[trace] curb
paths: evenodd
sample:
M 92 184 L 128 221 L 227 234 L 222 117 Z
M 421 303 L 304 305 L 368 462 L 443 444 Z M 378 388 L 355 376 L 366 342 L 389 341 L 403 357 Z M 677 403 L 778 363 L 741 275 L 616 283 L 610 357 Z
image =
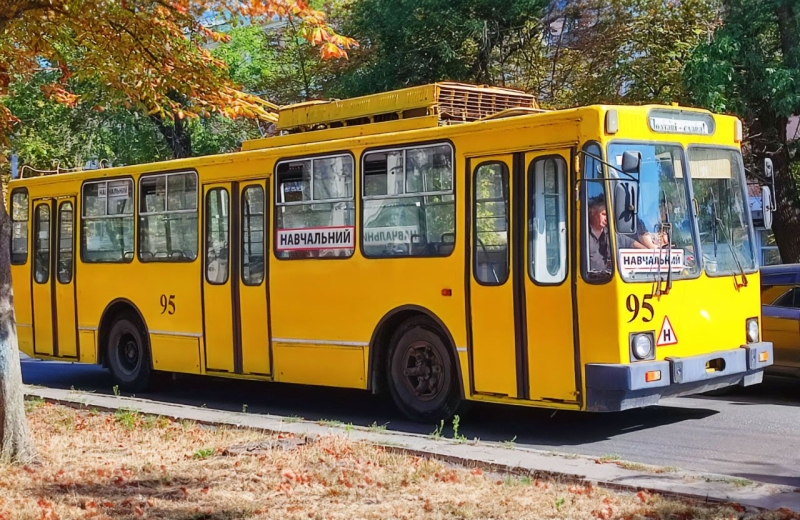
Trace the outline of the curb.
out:
M 549 479 L 575 484 L 598 486 L 625 493 L 650 492 L 667 497 L 716 504 L 737 504 L 762 511 L 784 508 L 800 512 L 800 488 L 754 482 L 744 487 L 735 485 L 738 479 L 722 475 L 682 471 L 658 474 L 656 466 L 636 464 L 637 468 L 654 468 L 651 472 L 628 469 L 620 466 L 620 461 L 602 462 L 596 458 L 546 452 L 517 446 L 509 447 L 487 442 L 455 442 L 449 439 L 395 431 L 373 431 L 358 426 L 346 431 L 343 427 L 270 415 L 259 415 L 226 411 L 119 396 L 112 396 L 24 385 L 26 399 L 36 398 L 74 408 L 90 408 L 112 412 L 122 409 L 131 409 L 147 415 L 156 415 L 188 420 L 207 425 L 246 428 L 269 433 L 291 433 L 305 437 L 335 434 L 344 434 L 354 441 L 367 442 L 393 452 L 433 459 L 470 468 L 476 467 L 489 472 Z

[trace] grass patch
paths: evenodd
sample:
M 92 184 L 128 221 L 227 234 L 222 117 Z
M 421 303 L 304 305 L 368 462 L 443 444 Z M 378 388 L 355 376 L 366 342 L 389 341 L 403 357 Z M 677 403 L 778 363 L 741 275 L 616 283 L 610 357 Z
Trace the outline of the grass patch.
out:
M 36 466 L 0 465 L 0 518 L 35 518 L 208 519 L 409 518 L 513 519 L 526 518 L 588 519 L 605 518 L 688 518 L 706 520 L 743 517 L 734 506 L 670 499 L 645 493 L 633 494 L 524 476 L 497 475 L 351 440 L 346 435 L 323 435 L 305 443 L 290 433 L 269 435 L 245 428 L 214 426 L 145 416 L 133 410 L 105 413 L 48 404 L 32 408 L 27 414 L 30 431 L 42 463 Z M 774 512 L 748 513 L 748 520 L 783 518 Z M 250 446 L 243 450 L 229 450 L 235 446 Z
M 41 398 L 36 396 L 31 396 L 33 397 L 28 397 L 25 401 L 25 409 L 26 413 L 32 412 L 40 408 L 45 406 L 46 402 L 45 400 Z
M 128 430 L 132 430 L 138 426 L 140 422 L 140 414 L 135 410 L 120 408 L 113 414 L 117 422 Z
M 194 452 L 192 456 L 193 459 L 205 459 L 212 456 L 216 451 L 212 448 L 203 448 Z

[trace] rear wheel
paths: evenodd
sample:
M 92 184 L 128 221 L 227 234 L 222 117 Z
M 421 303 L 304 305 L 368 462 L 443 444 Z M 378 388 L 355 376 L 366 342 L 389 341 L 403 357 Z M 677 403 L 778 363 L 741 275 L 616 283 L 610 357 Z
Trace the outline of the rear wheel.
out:
M 414 318 L 407 321 L 396 331 L 391 340 L 387 366 L 390 392 L 394 401 L 402 413 L 412 420 L 420 422 L 435 422 L 451 419 L 461 401 L 458 385 L 458 379 L 453 358 L 437 328 L 428 318 Z
M 130 315 L 123 315 L 115 321 L 109 334 L 107 349 L 107 360 L 112 377 L 122 390 L 130 392 L 140 392 L 146 390 L 149 386 L 152 372 L 150 352 L 146 334 L 138 319 Z

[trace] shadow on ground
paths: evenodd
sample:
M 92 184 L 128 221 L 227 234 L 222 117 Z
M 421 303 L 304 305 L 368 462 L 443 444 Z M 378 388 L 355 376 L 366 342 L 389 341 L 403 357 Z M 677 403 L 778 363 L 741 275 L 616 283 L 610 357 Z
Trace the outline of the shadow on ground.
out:
M 388 396 L 374 396 L 364 391 L 226 379 L 203 376 L 181 376 L 174 380 L 166 375 L 159 378 L 153 390 L 136 396 L 162 402 L 206 407 L 219 410 L 298 417 L 314 421 L 337 421 L 358 426 L 385 425 L 391 430 L 424 434 L 431 433 L 435 425 L 423 425 L 407 421 L 399 414 Z M 533 445 L 557 448 L 574 446 L 606 440 L 619 435 L 687 421 L 700 420 L 715 414 L 717 410 L 692 407 L 658 406 L 618 413 L 603 414 L 557 411 L 522 407 L 489 405 L 476 403 L 462 420 L 458 433 L 470 439 L 477 438 L 486 441 L 513 441 L 518 445 Z M 104 369 L 91 365 L 23 360 L 23 379 L 26 384 L 107 394 L 113 394 L 113 381 Z M 443 436 L 452 436 L 452 425 L 445 425 Z

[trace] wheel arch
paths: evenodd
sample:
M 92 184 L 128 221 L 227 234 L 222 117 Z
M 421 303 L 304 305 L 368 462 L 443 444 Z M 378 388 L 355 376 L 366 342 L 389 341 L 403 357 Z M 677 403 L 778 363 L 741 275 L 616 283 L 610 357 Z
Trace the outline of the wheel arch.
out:
M 400 325 L 411 318 L 422 316 L 430 319 L 435 323 L 447 344 L 453 362 L 456 368 L 460 396 L 464 399 L 465 395 L 461 365 L 454 339 L 449 329 L 441 318 L 432 311 L 422 306 L 409 304 L 397 307 L 386 313 L 379 321 L 374 330 L 369 343 L 368 376 L 367 389 L 374 394 L 385 392 L 388 388 L 385 374 L 381 368 L 386 361 L 391 337 Z
M 97 354 L 97 363 L 105 367 L 108 366 L 106 345 L 108 341 L 108 336 L 113 325 L 117 318 L 121 315 L 132 311 L 139 319 L 144 329 L 144 335 L 143 339 L 149 349 L 149 334 L 145 319 L 136 305 L 126 298 L 117 298 L 109 303 L 102 313 L 98 329 Z

